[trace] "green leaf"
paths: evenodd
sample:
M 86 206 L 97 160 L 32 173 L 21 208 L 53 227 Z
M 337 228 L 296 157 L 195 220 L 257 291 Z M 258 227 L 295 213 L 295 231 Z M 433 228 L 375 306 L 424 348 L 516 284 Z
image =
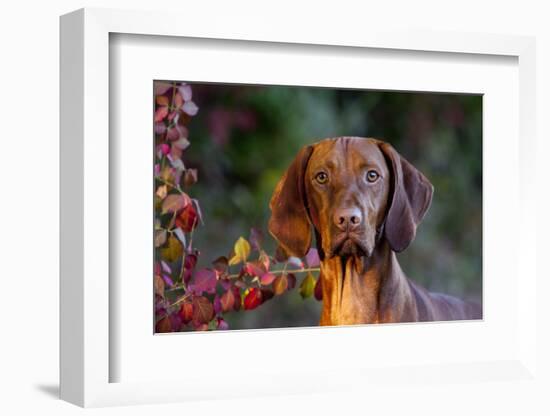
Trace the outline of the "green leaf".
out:
M 303 280 L 300 286 L 300 294 L 304 299 L 312 296 L 313 293 L 315 288 L 316 281 L 314 277 L 311 272 L 308 272 L 306 276 Z

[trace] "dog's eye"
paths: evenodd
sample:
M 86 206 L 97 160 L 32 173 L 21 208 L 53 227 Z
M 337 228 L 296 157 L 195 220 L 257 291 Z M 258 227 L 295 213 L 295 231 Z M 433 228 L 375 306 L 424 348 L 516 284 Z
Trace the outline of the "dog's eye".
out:
M 371 183 L 376 181 L 379 177 L 379 174 L 374 170 L 369 170 L 366 175 L 366 177 L 367 181 Z
M 316 181 L 320 184 L 325 184 L 328 180 L 328 175 L 324 172 L 319 172 L 315 177 Z

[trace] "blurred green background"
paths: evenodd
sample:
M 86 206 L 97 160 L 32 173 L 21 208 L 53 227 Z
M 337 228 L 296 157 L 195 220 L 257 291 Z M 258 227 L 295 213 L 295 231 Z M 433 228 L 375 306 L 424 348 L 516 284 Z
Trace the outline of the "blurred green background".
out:
M 268 205 L 274 187 L 300 147 L 323 138 L 343 135 L 374 137 L 390 142 L 401 154 L 427 176 L 435 188 L 433 203 L 418 231 L 416 239 L 406 251 L 398 255 L 401 266 L 409 278 L 429 289 L 480 302 L 482 294 L 482 98 L 478 95 L 392 92 L 301 87 L 259 86 L 191 83 L 193 90 L 193 101 L 199 106 L 199 113 L 189 124 L 190 147 L 183 157 L 185 166 L 199 170 L 199 182 L 190 189 L 190 195 L 200 201 L 205 224 L 195 231 L 194 246 L 201 251 L 199 265 L 206 266 L 219 255 L 228 255 L 239 235 L 248 238 L 250 227 L 256 227 L 265 231 L 264 247 L 268 253 L 274 254 L 275 244 L 267 231 L 267 223 L 270 215 Z M 316 326 L 320 315 L 321 304 L 313 298 L 302 300 L 297 289 L 276 297 L 250 312 L 228 313 L 226 317 L 231 329 L 301 326 Z M 297 275 L 299 285 L 303 276 Z

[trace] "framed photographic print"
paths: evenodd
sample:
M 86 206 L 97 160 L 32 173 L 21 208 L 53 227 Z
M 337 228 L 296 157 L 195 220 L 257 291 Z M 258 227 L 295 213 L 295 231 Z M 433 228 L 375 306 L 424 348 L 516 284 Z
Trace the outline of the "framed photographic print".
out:
M 482 279 L 481 238 L 482 222 L 482 95 L 413 93 L 287 86 L 189 83 L 178 81 L 154 81 L 155 107 L 155 163 L 154 167 L 155 253 L 154 277 L 155 299 L 155 332 L 176 332 L 194 330 L 277 328 L 306 326 L 481 319 Z M 410 281 L 399 265 L 403 264 L 429 288 L 445 292 L 456 290 L 466 301 L 446 295 L 429 293 Z M 420 232 L 417 244 L 422 250 L 397 258 L 415 239 L 416 229 L 427 215 L 427 230 Z M 354 132 L 355 137 L 338 137 L 338 131 Z M 363 136 L 396 138 L 387 141 Z M 429 210 L 438 220 L 429 221 Z
M 417 382 L 429 389 L 431 383 L 515 383 L 534 379 L 536 336 L 534 295 L 536 275 L 527 241 L 533 241 L 534 219 L 523 214 L 534 204 L 529 177 L 534 162 L 532 117 L 534 105 L 534 40 L 510 36 L 384 32 L 371 29 L 327 35 L 318 29 L 307 33 L 251 24 L 245 37 L 222 25 L 208 31 L 194 22 L 182 29 L 175 14 L 86 9 L 61 17 L 61 249 L 61 397 L 82 407 L 231 397 L 340 391 L 380 391 L 397 380 L 403 390 Z M 210 379 L 221 370 L 231 375 L 231 384 Z M 518 242 L 516 251 L 506 249 L 510 238 Z M 520 222 L 510 227 L 511 216 Z

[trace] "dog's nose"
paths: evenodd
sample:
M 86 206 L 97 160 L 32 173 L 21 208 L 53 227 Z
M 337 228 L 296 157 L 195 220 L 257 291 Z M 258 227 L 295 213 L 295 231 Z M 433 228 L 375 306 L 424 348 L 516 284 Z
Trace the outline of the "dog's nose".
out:
M 339 229 L 343 231 L 352 230 L 358 228 L 362 221 L 362 216 L 360 210 L 356 208 L 347 208 L 345 209 L 340 209 L 335 212 L 333 220 L 335 224 Z

